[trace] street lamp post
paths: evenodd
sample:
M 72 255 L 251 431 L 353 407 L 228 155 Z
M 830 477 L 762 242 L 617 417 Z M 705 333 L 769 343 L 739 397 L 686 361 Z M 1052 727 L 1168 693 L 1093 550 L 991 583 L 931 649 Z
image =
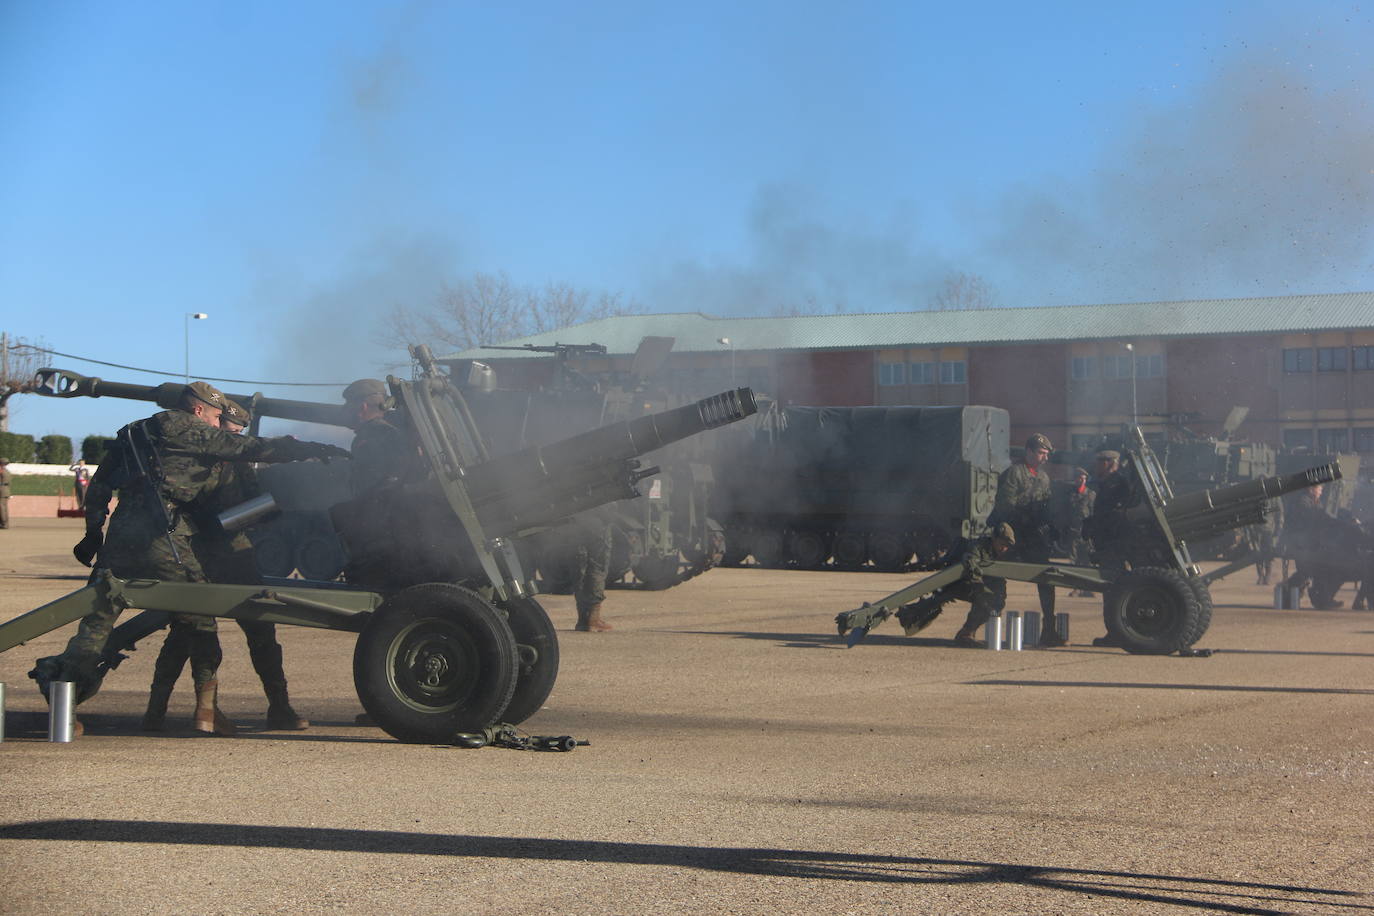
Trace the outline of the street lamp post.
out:
M 184 367 L 184 373 L 185 381 L 189 384 L 189 324 L 191 319 L 203 320 L 208 318 L 208 313 L 197 312 L 195 313 L 185 313 L 184 320 L 184 354 L 185 358 Z
M 1134 351 L 1134 347 L 1132 343 L 1125 343 L 1125 349 L 1130 353 L 1131 367 L 1132 418 L 1132 425 L 1138 427 L 1137 386 L 1137 366 Z
M 718 344 L 728 346 L 730 351 L 730 383 L 732 388 L 736 385 L 736 370 L 735 353 L 732 341 L 729 337 L 718 338 Z

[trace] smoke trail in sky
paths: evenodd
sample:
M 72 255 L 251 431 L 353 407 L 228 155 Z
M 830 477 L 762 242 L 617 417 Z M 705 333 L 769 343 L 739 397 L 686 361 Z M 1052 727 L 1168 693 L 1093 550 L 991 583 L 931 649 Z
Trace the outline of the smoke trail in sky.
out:
M 1349 71 L 1342 80 L 1321 82 L 1323 54 L 1317 48 L 1294 60 L 1271 50 L 1240 52 L 1186 105 L 1140 111 L 1132 132 L 1110 150 L 1094 174 L 1008 193 L 1000 211 L 987 213 L 989 262 L 1006 264 L 1004 285 L 1027 290 L 1024 304 L 1042 305 L 1323 292 L 1368 287 L 1374 278 L 1374 227 L 1368 217 L 1374 198 L 1374 117 L 1367 68 Z

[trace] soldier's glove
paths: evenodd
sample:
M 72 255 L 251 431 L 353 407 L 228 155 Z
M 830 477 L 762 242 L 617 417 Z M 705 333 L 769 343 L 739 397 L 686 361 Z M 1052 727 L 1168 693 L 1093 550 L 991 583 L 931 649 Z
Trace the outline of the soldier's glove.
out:
M 333 458 L 350 458 L 351 454 L 348 450 L 332 445 L 321 443 L 297 440 L 291 437 L 284 437 L 276 442 L 276 448 L 285 459 L 291 461 L 300 461 L 312 459 L 319 459 L 326 462 Z
M 88 531 L 86 535 L 73 549 L 73 555 L 83 566 L 90 567 L 97 553 L 103 544 L 103 533 L 98 529 Z
M 327 464 L 333 458 L 351 459 L 352 455 L 349 450 L 333 445 L 318 443 L 312 443 L 318 451 L 314 457 L 318 457 L 322 462 Z

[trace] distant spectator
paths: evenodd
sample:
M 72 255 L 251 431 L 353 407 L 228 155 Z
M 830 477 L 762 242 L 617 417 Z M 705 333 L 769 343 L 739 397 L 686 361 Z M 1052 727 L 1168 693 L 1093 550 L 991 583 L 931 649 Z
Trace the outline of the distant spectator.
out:
M 91 477 L 91 471 L 84 459 L 80 459 L 75 463 L 69 466 L 69 471 L 74 473 L 74 491 L 77 508 L 84 508 L 86 493 Z

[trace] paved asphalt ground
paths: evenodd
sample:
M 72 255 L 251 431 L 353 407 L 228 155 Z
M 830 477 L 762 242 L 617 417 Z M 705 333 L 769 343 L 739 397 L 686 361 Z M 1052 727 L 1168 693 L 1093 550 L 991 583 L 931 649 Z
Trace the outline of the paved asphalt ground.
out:
M 46 743 L 42 700 L 25 675 L 35 657 L 60 650 L 70 629 L 0 655 L 0 680 L 8 685 L 7 737 L 0 749 L 0 913 L 102 913 L 1192 913 L 1374 913 L 1374 613 L 1276 611 L 1248 571 L 1217 586 L 1214 625 L 1198 645 L 1218 650 L 1211 658 L 1140 657 L 1088 645 L 1101 631 L 1100 607 L 1091 599 L 1059 599 L 1072 616 L 1072 647 L 1015 653 L 951 648 L 963 605 L 910 641 L 891 623 L 851 650 L 834 637 L 832 615 L 907 584 L 907 575 L 718 570 L 664 593 L 613 592 L 607 606 L 614 633 L 574 634 L 570 598 L 544 599 L 561 635 L 563 670 L 548 706 L 525 724 L 532 733 L 575 735 L 592 743 L 569 754 L 404 745 L 354 722 L 350 634 L 288 628 L 282 634 L 296 707 L 315 723 L 303 734 L 262 731 L 265 706 L 235 627 L 226 628 L 223 705 L 246 729 L 236 740 L 137 730 L 155 651 L 138 650 L 81 710 L 88 736 L 68 745 Z M 83 572 L 68 556 L 80 522 L 22 519 L 0 537 L 0 620 L 81 586 Z M 189 718 L 192 696 L 185 686 L 173 698 L 175 726 Z M 1034 608 L 1033 589 L 1012 583 L 1010 608 Z

